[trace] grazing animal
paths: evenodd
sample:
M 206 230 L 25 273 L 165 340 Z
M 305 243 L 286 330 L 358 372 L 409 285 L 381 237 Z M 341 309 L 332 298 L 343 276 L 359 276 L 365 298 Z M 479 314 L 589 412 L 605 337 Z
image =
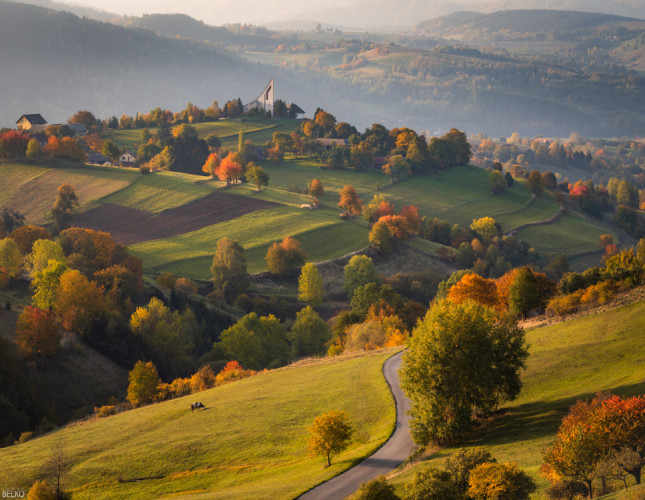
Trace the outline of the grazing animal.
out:
M 203 408 L 201 409 L 205 409 L 205 407 L 202 402 L 198 402 L 191 404 L 191 412 L 192 412 L 196 409 Z

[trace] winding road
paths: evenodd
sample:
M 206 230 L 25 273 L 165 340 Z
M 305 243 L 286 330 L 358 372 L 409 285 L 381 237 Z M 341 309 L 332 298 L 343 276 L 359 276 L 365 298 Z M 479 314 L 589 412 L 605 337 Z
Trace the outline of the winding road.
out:
M 393 433 L 385 444 L 372 455 L 356 466 L 337 476 L 321 484 L 300 496 L 300 500 L 339 500 L 343 499 L 357 490 L 362 482 L 368 481 L 382 474 L 387 474 L 408 458 L 413 453 L 415 446 L 409 434 L 409 424 L 406 412 L 409 408 L 409 400 L 404 395 L 400 388 L 398 371 L 401 361 L 402 351 L 387 360 L 384 364 L 383 369 L 384 375 L 391 389 L 396 402 L 396 425 Z

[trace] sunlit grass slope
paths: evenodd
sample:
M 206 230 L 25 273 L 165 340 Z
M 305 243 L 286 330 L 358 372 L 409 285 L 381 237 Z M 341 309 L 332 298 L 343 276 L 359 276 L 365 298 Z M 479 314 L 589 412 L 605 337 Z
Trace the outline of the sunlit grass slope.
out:
M 270 244 L 287 236 L 295 237 L 303 246 L 309 261 L 320 261 L 346 254 L 364 247 L 368 245 L 368 231 L 366 223 L 360 219 L 352 221 L 344 221 L 339 219 L 335 210 L 328 208 L 315 211 L 310 211 L 283 205 L 255 212 L 192 232 L 168 238 L 135 244 L 130 246 L 131 251 L 143 259 L 145 269 L 157 271 L 171 271 L 176 274 L 201 279 L 210 277 L 210 267 L 216 242 L 224 236 L 239 240 L 244 246 L 249 272 L 258 272 L 266 269 L 265 256 Z
M 6 487 L 26 488 L 37 478 L 41 467 L 51 454 L 52 445 L 61 442 L 71 465 L 63 480 L 64 488 L 71 491 L 75 499 L 143 499 L 165 497 L 240 499 L 269 498 L 292 498 L 318 483 L 335 475 L 371 453 L 386 440 L 393 429 L 395 418 L 394 402 L 382 372 L 382 363 L 395 351 L 389 350 L 350 357 L 333 358 L 273 371 L 197 394 L 131 411 L 107 418 L 80 423 L 26 443 L 0 450 L 0 483 Z M 322 458 L 309 458 L 306 451 L 307 429 L 315 416 L 332 409 L 346 410 L 355 428 L 352 444 L 326 468 Z M 190 402 L 202 401 L 207 409 L 190 413 Z
M 525 373 L 522 378 L 524 386 L 518 399 L 507 406 L 508 414 L 498 419 L 464 445 L 485 447 L 500 461 L 515 461 L 536 479 L 540 488 L 537 497 L 542 499 L 547 484 L 539 475 L 539 468 L 542 462 L 542 450 L 550 445 L 563 417 L 575 400 L 591 398 L 599 391 L 610 391 L 622 395 L 645 394 L 645 344 L 642 340 L 642 334 L 645 329 L 645 302 L 640 302 L 607 311 L 602 313 L 528 331 L 526 336 L 530 352 Z M 401 474 L 394 481 L 400 491 L 404 491 L 403 485 L 413 477 L 413 471 L 428 464 L 424 462 Z M 437 466 L 441 460 L 455 451 L 458 447 L 451 447 L 436 454 L 428 462 Z

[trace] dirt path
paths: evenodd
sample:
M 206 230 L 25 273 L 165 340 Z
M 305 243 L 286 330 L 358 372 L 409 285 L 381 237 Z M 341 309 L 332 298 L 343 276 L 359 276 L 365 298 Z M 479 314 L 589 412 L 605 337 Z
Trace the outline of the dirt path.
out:
M 402 351 L 387 360 L 384 365 L 383 372 L 395 398 L 397 410 L 395 430 L 387 442 L 372 455 L 359 464 L 340 475 L 323 483 L 302 495 L 298 498 L 304 500 L 339 500 L 343 499 L 358 489 L 361 482 L 366 482 L 382 474 L 386 474 L 390 472 L 408 458 L 415 451 L 415 446 L 409 434 L 409 421 L 406 413 L 409 408 L 409 400 L 404 395 L 400 388 L 398 371 L 401 361 Z

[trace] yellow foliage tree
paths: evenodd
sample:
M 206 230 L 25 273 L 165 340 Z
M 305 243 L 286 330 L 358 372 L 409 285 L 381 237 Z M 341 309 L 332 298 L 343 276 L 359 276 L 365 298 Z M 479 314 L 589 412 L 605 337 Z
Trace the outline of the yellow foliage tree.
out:
M 498 297 L 496 284 L 493 280 L 485 279 L 474 273 L 470 273 L 463 276 L 460 281 L 451 287 L 448 293 L 448 298 L 453 302 L 460 304 L 469 299 L 499 311 L 502 310 Z

